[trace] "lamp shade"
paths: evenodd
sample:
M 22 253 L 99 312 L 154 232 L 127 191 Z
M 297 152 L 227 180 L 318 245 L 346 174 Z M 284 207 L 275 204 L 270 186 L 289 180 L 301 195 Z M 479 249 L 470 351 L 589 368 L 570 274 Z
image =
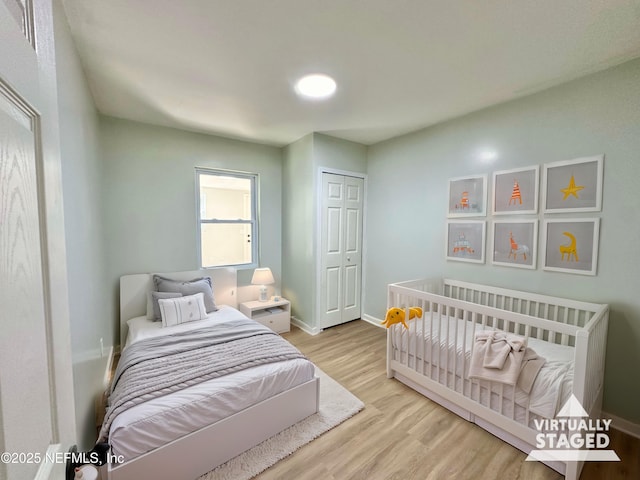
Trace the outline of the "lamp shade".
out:
M 270 268 L 257 268 L 254 272 L 251 283 L 255 285 L 264 285 L 276 283 L 275 282 L 273 275 Z

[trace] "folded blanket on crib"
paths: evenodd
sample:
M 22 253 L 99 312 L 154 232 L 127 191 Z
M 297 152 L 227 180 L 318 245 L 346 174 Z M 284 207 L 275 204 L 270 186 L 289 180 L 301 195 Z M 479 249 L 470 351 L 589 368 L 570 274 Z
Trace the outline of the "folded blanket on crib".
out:
M 498 331 L 482 331 L 475 334 L 469 371 L 469 378 L 499 382 L 513 386 L 517 383 L 525 392 L 529 393 L 537 375 L 545 360 L 537 355 L 534 350 L 527 347 L 526 338 Z
M 545 363 L 546 359 L 540 356 L 531 348 L 527 347 L 522 361 L 522 367 L 521 367 L 517 382 L 517 386 L 528 394 L 530 393 L 534 382 L 538 374 Z
M 484 346 L 484 354 L 482 364 L 483 367 L 489 369 L 504 369 L 507 362 L 511 363 L 515 363 L 519 366 L 522 362 L 522 358 L 526 344 L 525 338 L 501 332 L 489 331 L 491 332 L 478 332 L 475 337 L 476 346 L 479 343 Z M 508 370 L 511 365 L 507 365 Z

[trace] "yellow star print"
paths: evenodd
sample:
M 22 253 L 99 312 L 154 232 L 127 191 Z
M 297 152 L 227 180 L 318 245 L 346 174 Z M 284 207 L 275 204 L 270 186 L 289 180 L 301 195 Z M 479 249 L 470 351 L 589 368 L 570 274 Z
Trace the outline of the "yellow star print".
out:
M 567 188 L 561 190 L 564 194 L 563 200 L 567 199 L 569 195 L 572 195 L 576 197 L 574 198 L 579 198 L 578 196 L 578 192 L 586 187 L 582 186 L 576 186 L 574 176 L 572 175 L 568 184 Z

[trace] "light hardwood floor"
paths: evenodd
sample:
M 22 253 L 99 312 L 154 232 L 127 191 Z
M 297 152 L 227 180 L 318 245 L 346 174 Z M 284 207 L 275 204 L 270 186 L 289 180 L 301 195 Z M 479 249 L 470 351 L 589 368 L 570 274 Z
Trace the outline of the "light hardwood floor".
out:
M 524 462 L 526 455 L 473 424 L 464 420 L 395 380 L 385 378 L 385 331 L 363 321 L 355 321 L 326 330 L 317 336 L 311 336 L 294 327 L 291 332 L 283 335 L 323 370 L 361 399 L 366 405 L 363 411 L 294 453 L 257 477 L 261 480 L 311 480 L 384 479 L 413 480 L 442 479 L 559 479 L 564 478 L 551 469 L 537 462 Z M 611 446 L 623 460 L 618 463 L 587 463 L 580 480 L 611 479 L 640 479 L 640 441 L 613 430 Z

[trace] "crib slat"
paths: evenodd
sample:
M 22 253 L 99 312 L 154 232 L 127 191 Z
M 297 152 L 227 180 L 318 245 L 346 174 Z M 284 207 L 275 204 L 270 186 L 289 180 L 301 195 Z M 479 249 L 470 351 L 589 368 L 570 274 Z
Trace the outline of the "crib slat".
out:
M 465 321 L 463 325 L 462 350 L 462 362 L 461 387 L 463 396 L 465 396 L 465 387 L 466 385 L 465 380 L 467 373 L 467 356 L 466 354 L 467 350 L 466 345 L 468 323 L 470 322 Z M 475 325 L 475 312 L 471 311 L 471 320 L 473 325 Z
M 457 369 L 458 361 L 458 354 L 457 356 L 458 348 L 458 337 L 459 323 L 456 317 L 456 321 L 454 331 L 454 336 L 453 361 L 453 390 L 458 391 L 456 384 Z M 462 320 L 465 320 L 466 314 L 466 310 L 462 310 Z
M 425 328 L 425 319 L 427 315 L 426 312 L 429 310 L 428 305 L 428 301 L 422 299 L 420 305 L 421 309 L 422 307 L 423 314 L 420 320 L 420 343 L 422 350 L 421 354 L 419 357 L 421 359 L 420 364 L 421 366 L 420 371 L 423 376 L 425 374 L 426 352 L 426 343 L 424 342 L 425 334 L 424 330 Z M 417 327 L 415 336 L 418 337 Z M 416 361 L 418 356 L 416 354 Z
M 445 321 L 446 321 L 446 325 L 445 342 L 444 344 L 446 347 L 444 363 L 445 365 L 444 376 L 445 374 L 444 384 L 449 388 L 449 350 L 450 340 L 449 342 L 450 336 L 450 316 L 448 316 Z M 458 308 L 454 308 L 453 315 L 454 319 L 456 319 L 458 314 Z M 442 362 L 442 355 L 440 359 Z
M 544 333 L 542 329 L 540 328 L 536 328 L 536 338 L 538 339 L 542 339 Z M 539 317 L 540 317 L 540 302 L 536 302 L 535 311 L 535 312 L 534 316 Z
M 438 352 L 437 363 L 438 367 L 436 369 L 436 381 L 440 384 L 440 376 L 441 344 L 440 340 L 442 333 L 442 309 L 444 308 L 444 304 L 440 306 L 443 307 L 439 309 L 438 318 L 438 339 L 437 343 L 438 347 Z
M 433 337 L 434 311 L 431 315 L 431 320 L 429 326 L 429 341 L 428 345 L 429 351 L 429 356 L 428 375 L 427 373 L 428 378 L 432 378 L 433 355 L 434 355 L 433 341 Z M 440 312 L 440 305 L 436 303 L 436 309 Z
M 564 309 L 564 313 L 562 323 L 567 324 L 568 324 L 568 317 L 569 309 L 565 307 Z M 562 334 L 561 341 L 562 345 L 568 345 L 568 335 L 564 334 Z

